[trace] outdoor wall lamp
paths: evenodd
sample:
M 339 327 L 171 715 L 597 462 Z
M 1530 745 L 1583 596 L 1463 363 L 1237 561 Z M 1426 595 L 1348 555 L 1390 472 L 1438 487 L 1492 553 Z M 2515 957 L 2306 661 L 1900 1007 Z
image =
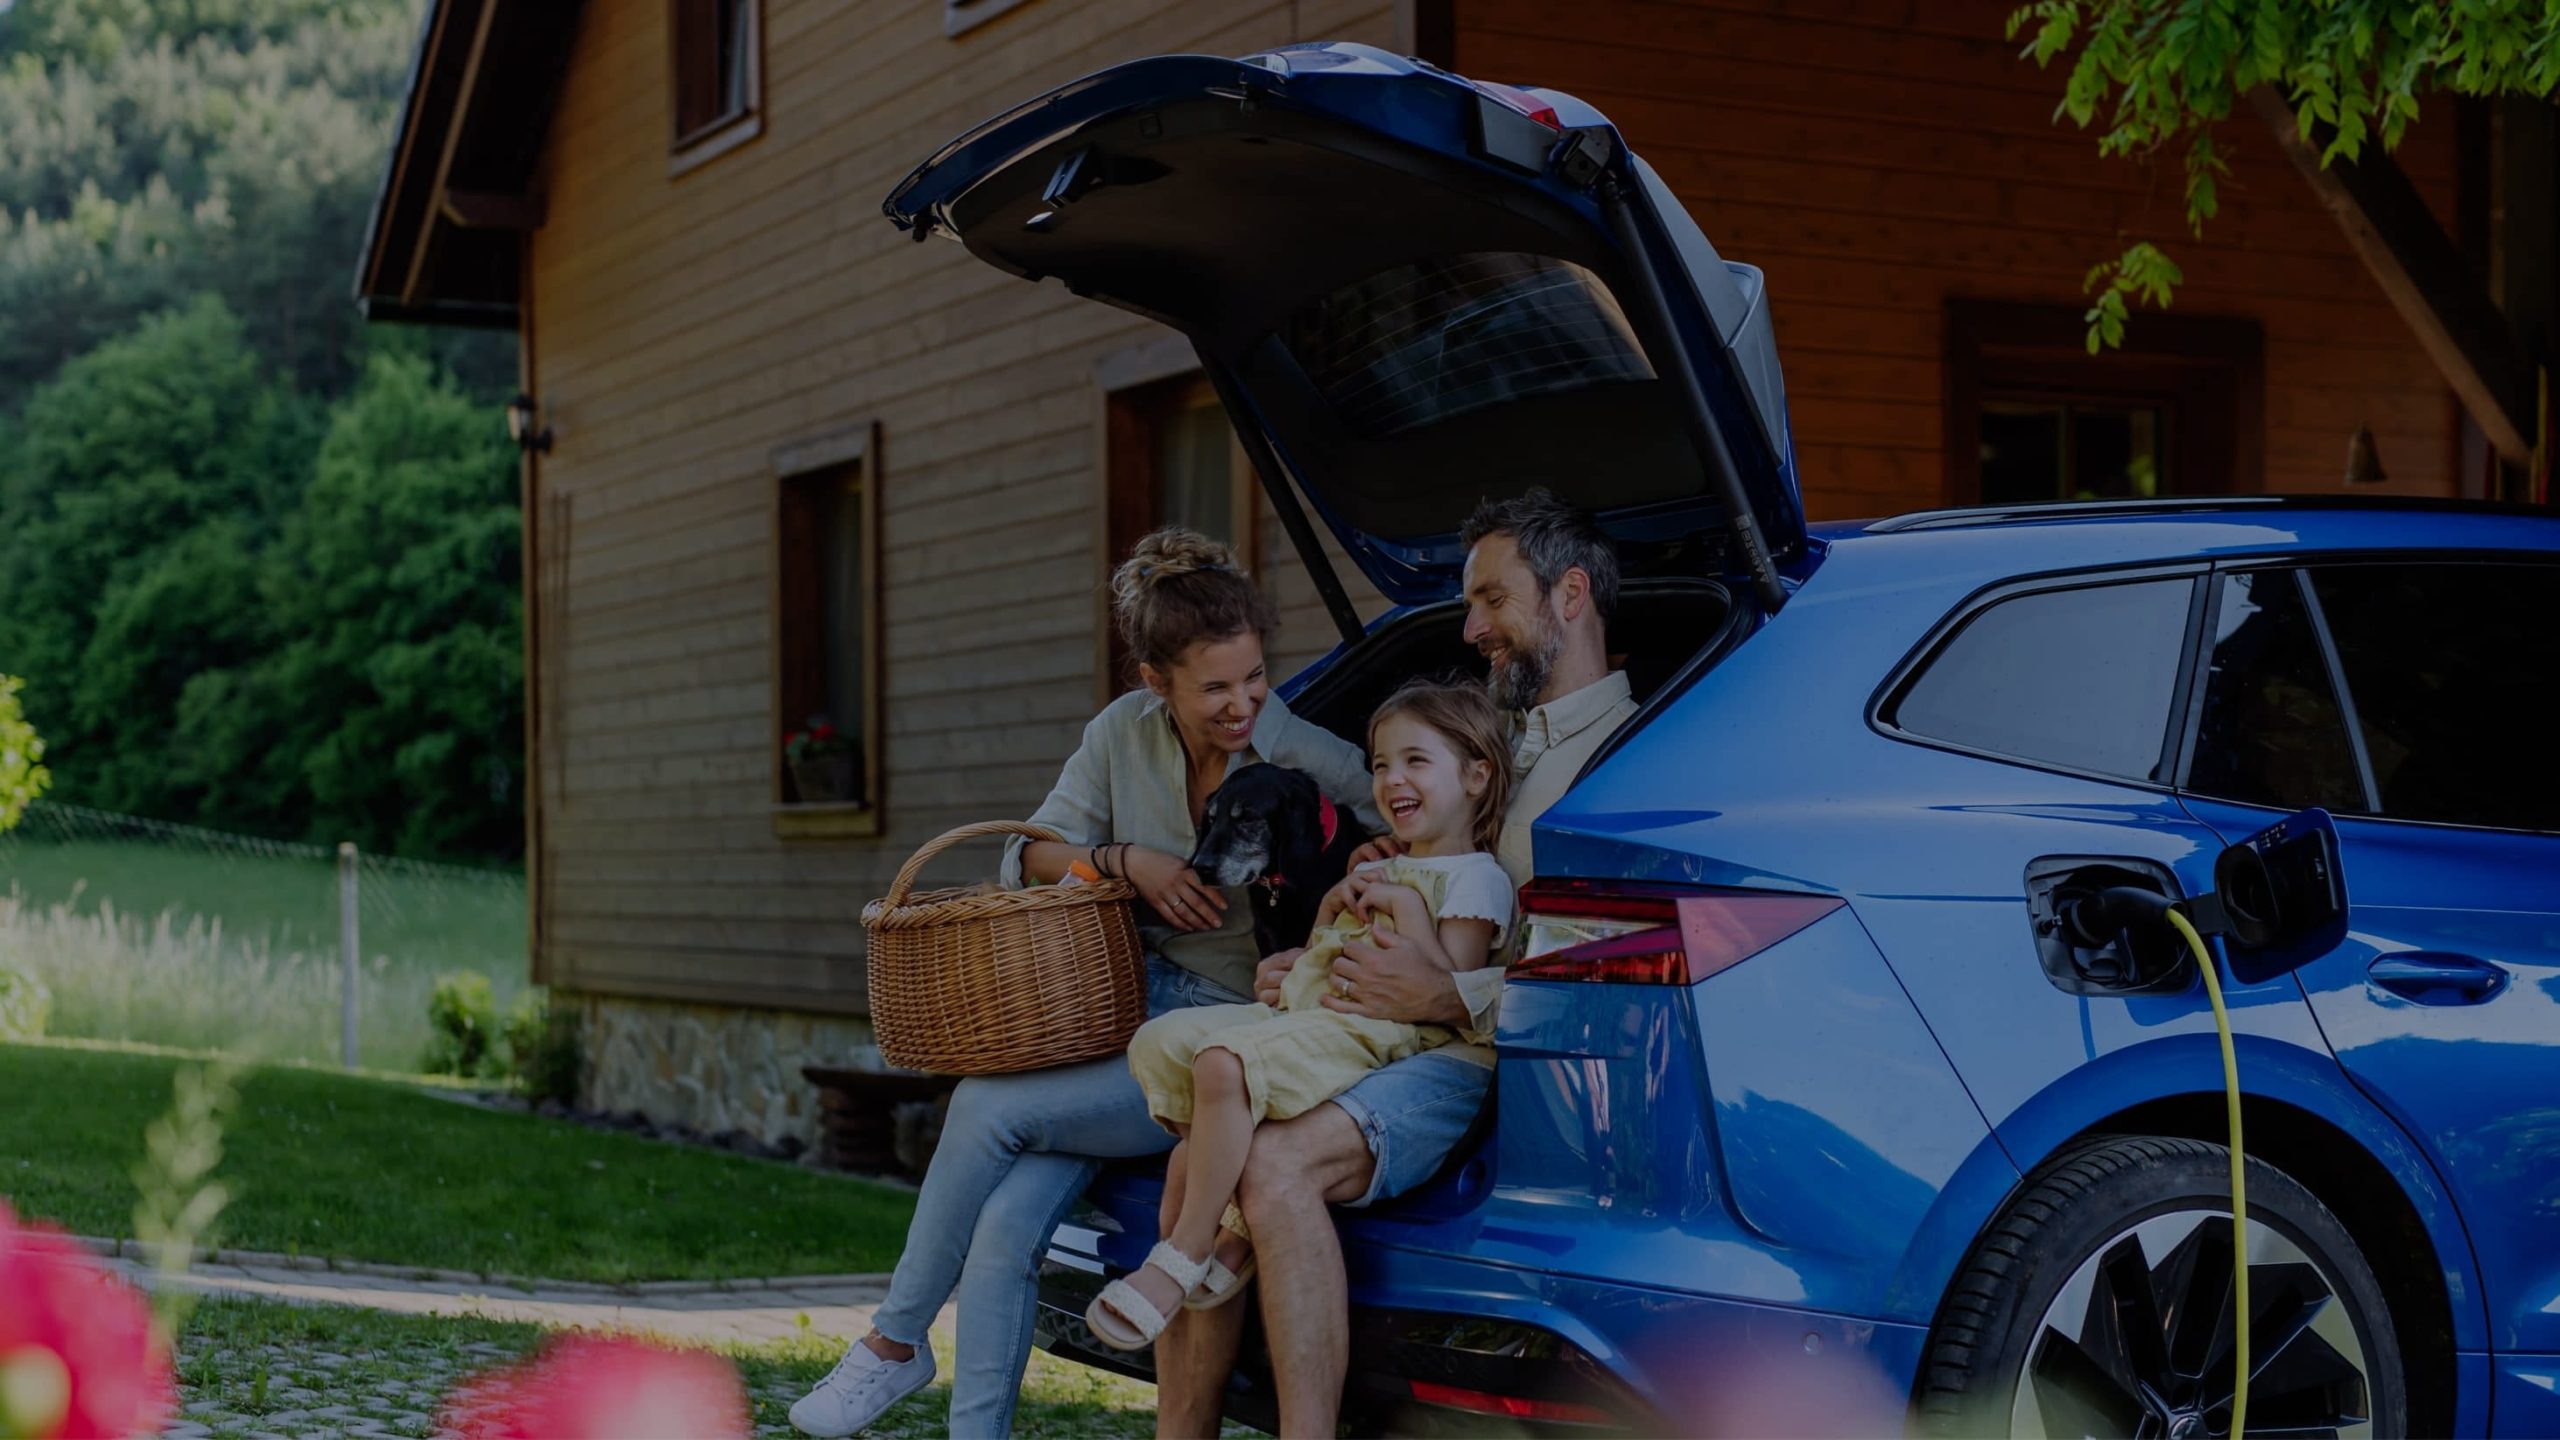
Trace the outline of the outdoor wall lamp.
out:
M 510 437 L 524 453 L 550 453 L 553 441 L 552 429 L 546 425 L 537 426 L 538 416 L 536 403 L 529 393 L 518 393 L 507 407 L 507 423 Z
M 2380 460 L 2374 436 L 2369 426 L 2360 426 L 2350 438 L 2344 480 L 2347 485 L 2384 484 L 2389 478 Z

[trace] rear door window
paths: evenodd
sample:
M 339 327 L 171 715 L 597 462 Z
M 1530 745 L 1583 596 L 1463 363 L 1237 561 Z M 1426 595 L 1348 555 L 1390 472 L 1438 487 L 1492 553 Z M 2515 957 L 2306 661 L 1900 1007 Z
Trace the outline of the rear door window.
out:
M 2297 571 L 2279 569 L 2228 574 L 2219 578 L 2209 662 L 2187 789 L 2206 796 L 2291 810 L 2315 805 L 2352 814 L 2367 808 L 2345 715 Z
M 2195 581 L 2182 577 L 2040 592 L 1999 601 L 1968 620 L 1903 690 L 1889 721 L 1910 734 L 2000 756 L 2148 783 L 2165 783 L 2167 739 L 2182 666 Z
M 2381 812 L 2385 817 L 2516 830 L 2560 831 L 2560 615 L 2560 565 L 2447 562 L 2328 566 L 2308 571 L 2335 648 L 2372 772 Z

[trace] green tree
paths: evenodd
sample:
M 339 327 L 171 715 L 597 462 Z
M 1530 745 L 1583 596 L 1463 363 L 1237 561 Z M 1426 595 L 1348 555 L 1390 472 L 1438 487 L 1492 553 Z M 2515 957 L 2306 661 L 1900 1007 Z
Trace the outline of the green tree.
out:
M 2084 129 L 2099 123 L 2102 156 L 2145 156 L 2183 144 L 2184 200 L 2190 231 L 2199 235 L 2218 210 L 2218 180 L 2228 172 L 2216 136 L 2236 100 L 2264 84 L 2284 97 L 2304 138 L 2322 142 L 2321 163 L 2357 158 L 2369 142 L 2395 148 L 2429 92 L 2550 99 L 2560 87 L 2560 7 L 2500 0 L 2039 0 L 2010 14 L 2009 34 L 2033 33 L 2027 52 L 2040 67 L 2070 55 L 2060 113 Z M 2152 241 L 2138 241 L 2090 272 L 2089 349 L 2119 343 L 2131 300 L 2166 307 L 2182 277 L 2170 254 Z
M 0 571 L 12 580 L 0 593 L 0 655 L 69 700 L 68 724 L 57 725 L 57 755 L 74 761 L 61 787 L 66 797 L 107 807 L 166 813 L 185 798 L 172 790 L 164 755 L 175 704 L 191 675 L 254 654 L 266 622 L 239 574 L 239 564 L 261 548 L 296 495 L 316 429 L 311 408 L 268 380 L 229 311 L 209 297 L 162 316 L 74 361 L 34 396 L 6 442 L 13 462 L 0 475 Z
M 12 409 L 61 363 L 155 311 L 200 292 L 219 294 L 242 320 L 259 355 L 298 386 L 334 397 L 351 387 L 372 344 L 347 293 L 402 95 L 415 29 L 411 7 L 399 0 L 202 0 L 81 0 L 65 10 L 25 20 L 50 35 L 66 24 L 102 26 L 135 37 L 98 51 L 77 38 L 31 46 L 0 66 L 0 293 L 0 410 Z M 424 345 L 492 400 L 513 385 L 511 337 L 446 331 L 424 336 Z
M 411 854 L 513 854 L 520 850 L 523 787 L 520 562 L 516 455 L 488 409 L 416 357 L 376 356 L 356 392 L 335 408 L 308 492 L 269 554 L 261 594 L 283 644 L 254 671 L 189 700 L 204 754 L 222 764 L 256 762 L 248 741 L 281 745 L 298 766 L 308 798 L 311 835 Z M 271 734 L 221 736 L 217 700 L 239 700 L 250 714 L 277 707 Z

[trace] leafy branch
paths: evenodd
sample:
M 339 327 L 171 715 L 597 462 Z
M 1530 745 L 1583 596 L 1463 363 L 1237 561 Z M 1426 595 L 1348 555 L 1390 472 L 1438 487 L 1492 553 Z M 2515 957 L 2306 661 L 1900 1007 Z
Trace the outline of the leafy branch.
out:
M 2368 141 L 2396 149 L 2429 89 L 2469 96 L 2515 95 L 2547 100 L 2560 86 L 2560 0 L 2036 0 L 2010 13 L 2007 37 L 2029 36 L 2022 54 L 2043 68 L 2071 56 L 2056 116 L 2099 131 L 2098 149 L 2106 157 L 2151 156 L 2183 142 L 2184 214 L 2194 236 L 2219 212 L 2219 178 L 2229 174 L 2214 133 L 2239 97 L 2264 84 L 2284 96 L 2306 141 L 2328 132 L 2319 163 L 2358 159 Z M 2090 350 L 2120 344 L 2130 300 L 2166 308 L 2182 275 L 2156 244 L 2140 240 L 2088 273 Z

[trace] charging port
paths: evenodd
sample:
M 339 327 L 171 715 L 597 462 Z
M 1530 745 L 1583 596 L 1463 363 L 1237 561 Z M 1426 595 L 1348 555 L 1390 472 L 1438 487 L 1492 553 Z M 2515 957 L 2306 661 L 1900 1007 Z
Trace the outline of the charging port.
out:
M 2193 983 L 2193 963 L 2186 947 L 2168 926 L 2154 922 L 2180 896 L 2173 876 L 2163 865 L 2133 857 L 2049 856 L 2030 862 L 2025 875 L 2029 913 L 2040 961 L 2051 984 L 2071 994 L 2176 993 Z

